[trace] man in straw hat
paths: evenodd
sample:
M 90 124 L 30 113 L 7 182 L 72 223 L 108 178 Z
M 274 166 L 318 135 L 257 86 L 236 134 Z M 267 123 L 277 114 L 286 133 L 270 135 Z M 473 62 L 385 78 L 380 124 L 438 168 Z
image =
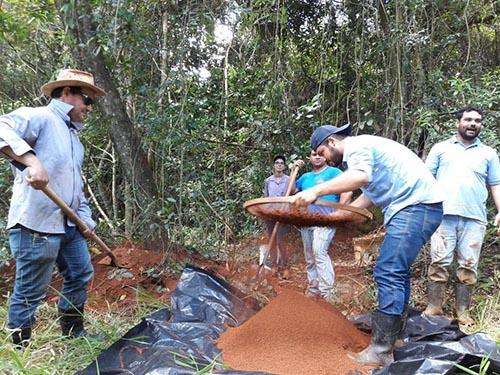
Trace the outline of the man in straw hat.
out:
M 84 196 L 82 175 L 83 147 L 79 138 L 82 122 L 91 110 L 96 97 L 105 95 L 104 91 L 95 85 L 93 75 L 82 71 L 67 69 L 60 72 L 56 79 L 42 86 L 41 92 L 52 99 L 47 106 L 34 108 L 23 107 L 0 117 L 0 151 L 8 157 L 13 165 L 14 181 L 7 226 L 11 251 L 16 261 L 16 275 L 14 289 L 9 302 L 8 319 L 8 328 L 12 330 L 12 341 L 18 346 L 27 345 L 35 319 L 36 306 L 44 298 L 52 276 L 55 264 L 63 278 L 63 283 L 58 306 L 62 331 L 65 336 L 78 337 L 87 335 L 83 325 L 83 312 L 86 299 L 86 288 L 93 275 L 93 269 L 84 236 L 73 223 L 69 221 L 52 201 L 39 190 L 50 182 L 52 188 L 80 217 L 91 228 L 95 227 L 87 201 Z
M 437 182 L 418 156 L 402 145 L 389 139 L 368 135 L 350 137 L 351 125 L 347 124 L 341 127 L 326 125 L 316 128 L 311 138 L 311 149 L 327 159 L 333 166 L 345 162 L 348 170 L 336 178 L 299 193 L 293 197 L 297 205 L 304 205 L 313 202 L 320 196 L 361 189 L 362 193 L 351 205 L 365 209 L 375 204 L 383 209 L 386 232 L 385 239 L 381 246 L 374 273 L 378 289 L 378 309 L 372 313 L 372 339 L 370 345 L 352 358 L 363 364 L 379 366 L 384 366 L 393 361 L 393 349 L 404 330 L 410 293 L 410 268 L 420 250 L 429 239 L 441 222 L 443 197 L 437 186 Z M 339 210 L 332 214 L 340 218 L 347 218 L 351 213 Z

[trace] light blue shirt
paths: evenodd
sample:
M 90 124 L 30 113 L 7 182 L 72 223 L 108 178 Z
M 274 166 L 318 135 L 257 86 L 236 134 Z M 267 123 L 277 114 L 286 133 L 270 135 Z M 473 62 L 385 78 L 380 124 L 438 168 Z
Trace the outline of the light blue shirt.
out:
M 282 197 L 286 195 L 287 185 L 288 187 L 289 176 L 285 174 L 278 180 L 274 175 L 269 176 L 264 183 L 264 189 L 263 191 L 264 197 Z
M 68 113 L 74 107 L 59 100 L 53 99 L 47 106 L 34 108 L 24 107 L 7 114 L 0 116 L 0 148 L 10 146 L 14 153 L 20 156 L 30 151 L 34 152 L 45 168 L 49 177 L 49 185 L 56 194 L 71 207 L 84 222 L 92 229 L 97 224 L 92 220 L 90 209 L 83 193 L 82 167 L 84 152 L 78 133 L 82 126 L 78 123 L 70 124 Z M 75 225 L 66 219 L 61 210 L 41 191 L 33 189 L 26 181 L 27 172 L 12 167 L 14 178 L 7 228 L 19 224 L 35 231 L 53 234 L 65 234 L 65 219 L 70 227 Z
M 384 211 L 384 224 L 388 223 L 395 213 L 406 207 L 420 203 L 427 204 L 442 202 L 444 197 L 435 179 L 418 156 L 401 144 L 386 138 L 369 135 L 363 135 L 352 137 L 347 137 L 344 142 L 344 152 L 343 161 L 346 162 L 349 170 L 360 170 L 368 175 L 368 183 L 361 189 L 365 196 Z
M 426 165 L 437 180 L 446 195 L 443 206 L 444 215 L 455 215 L 478 220 L 486 224 L 487 220 L 486 203 L 488 195 L 487 185 L 491 186 L 500 184 L 500 165 L 497 152 L 492 148 L 483 144 L 478 137 L 471 145 L 465 146 L 454 136 L 433 146 L 426 160 Z
M 317 185 L 332 179 L 336 177 L 342 173 L 340 169 L 333 167 L 329 166 L 318 172 L 311 171 L 304 174 L 297 180 L 296 184 L 296 188 L 301 191 L 311 188 Z M 328 206 L 320 205 L 309 205 L 309 211 L 324 214 L 328 214 L 334 211 L 334 209 Z M 336 194 L 331 194 L 318 197 L 322 200 L 327 200 L 333 202 L 339 202 L 340 195 Z

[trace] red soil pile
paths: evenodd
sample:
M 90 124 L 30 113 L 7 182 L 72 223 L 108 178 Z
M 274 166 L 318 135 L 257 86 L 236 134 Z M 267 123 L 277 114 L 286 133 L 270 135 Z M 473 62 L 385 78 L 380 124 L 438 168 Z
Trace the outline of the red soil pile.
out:
M 351 370 L 367 369 L 353 361 L 346 354 L 350 352 L 357 352 L 367 346 L 370 338 L 359 331 L 337 310 L 325 302 L 313 300 L 293 291 L 285 290 L 264 308 L 240 327 L 228 329 L 218 340 L 218 347 L 223 350 L 223 362 L 234 369 L 254 371 L 258 370 L 278 374 L 290 375 L 307 373 L 318 375 L 346 374 Z

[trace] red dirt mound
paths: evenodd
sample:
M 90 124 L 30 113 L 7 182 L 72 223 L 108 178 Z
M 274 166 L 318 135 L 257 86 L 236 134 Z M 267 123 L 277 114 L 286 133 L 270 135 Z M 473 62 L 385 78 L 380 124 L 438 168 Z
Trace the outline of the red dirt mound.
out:
M 223 361 L 232 368 L 240 370 L 260 371 L 288 375 L 308 373 L 318 375 L 346 374 L 351 370 L 362 370 L 366 368 L 349 359 L 347 352 L 357 352 L 367 346 L 370 338 L 359 331 L 337 310 L 324 302 L 315 301 L 293 291 L 285 290 L 241 327 L 228 329 L 218 340 L 218 347 L 223 350 Z

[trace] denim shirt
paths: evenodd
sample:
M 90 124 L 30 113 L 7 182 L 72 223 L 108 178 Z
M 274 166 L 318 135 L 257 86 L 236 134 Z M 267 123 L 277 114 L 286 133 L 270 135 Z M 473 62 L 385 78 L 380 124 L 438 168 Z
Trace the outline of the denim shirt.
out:
M 79 123 L 71 123 L 68 114 L 74 106 L 54 99 L 47 106 L 34 108 L 24 107 L 7 114 L 0 116 L 0 148 L 10 146 L 14 153 L 20 156 L 30 151 L 34 152 L 45 168 L 49 177 L 49 185 L 56 194 L 92 229 L 97 224 L 92 220 L 90 209 L 83 192 L 82 165 L 84 153 L 83 146 L 79 138 L 78 132 L 83 126 Z M 14 182 L 7 226 L 8 229 L 18 224 L 38 232 L 53 234 L 65 234 L 65 222 L 70 226 L 76 225 L 66 218 L 62 212 L 42 191 L 33 189 L 26 181 L 27 169 L 21 170 L 13 166 Z
M 478 138 L 471 144 L 467 146 L 462 143 L 454 136 L 447 140 L 436 144 L 431 149 L 425 162 L 431 173 L 435 176 L 446 195 L 443 205 L 444 215 L 456 215 L 477 220 L 485 224 L 487 223 L 486 203 L 488 195 L 487 186 L 500 185 L 500 165 L 497 152 L 492 148 L 483 144 Z
M 418 156 L 406 147 L 396 142 L 386 138 L 369 135 L 347 137 L 345 141 L 343 161 L 346 162 L 349 170 L 360 170 L 368 175 L 368 183 L 360 189 L 374 204 L 382 208 L 384 215 L 384 224 L 388 223 L 395 213 L 406 207 L 420 203 L 427 204 L 443 202 L 444 197 L 435 179 Z

